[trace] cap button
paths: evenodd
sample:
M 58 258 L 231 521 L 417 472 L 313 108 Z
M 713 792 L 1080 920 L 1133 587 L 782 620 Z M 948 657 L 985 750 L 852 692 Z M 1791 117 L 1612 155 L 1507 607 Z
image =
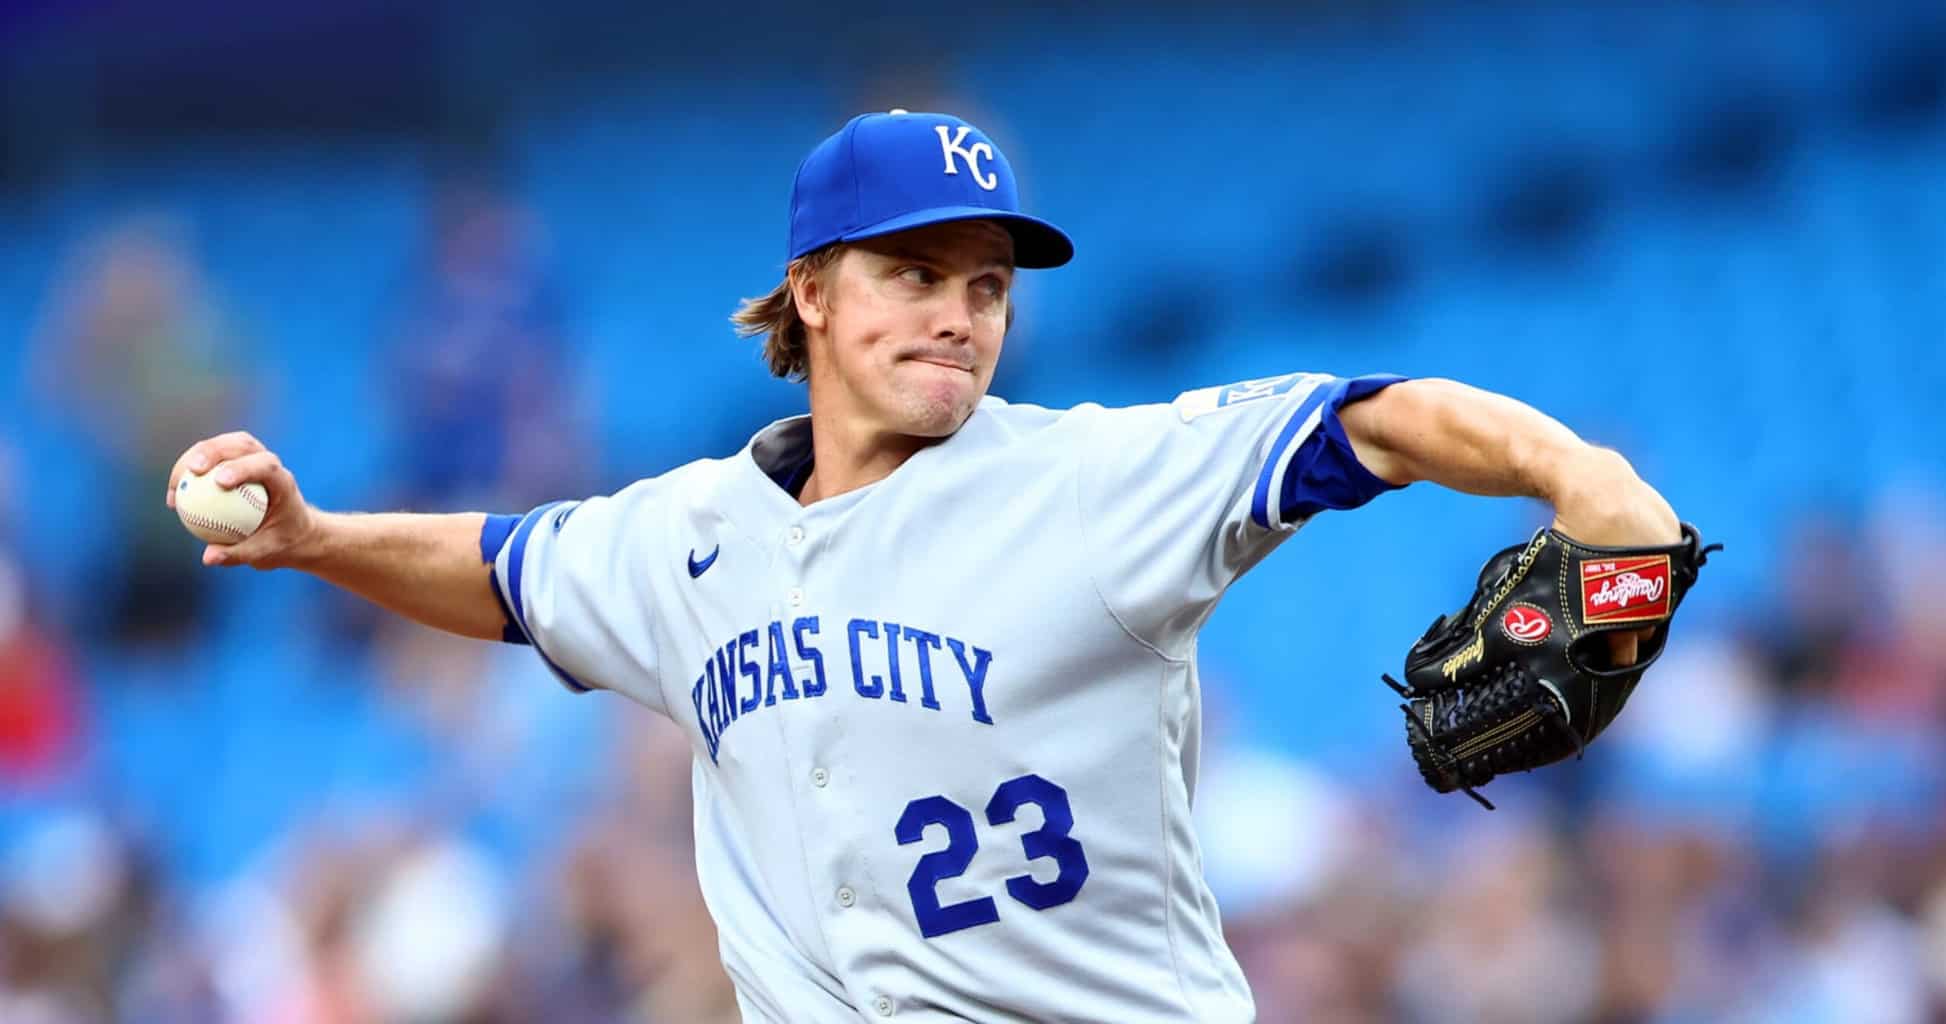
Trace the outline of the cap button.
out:
M 904 108 L 894 108 L 887 112 L 891 115 L 902 115 L 909 114 L 908 110 Z

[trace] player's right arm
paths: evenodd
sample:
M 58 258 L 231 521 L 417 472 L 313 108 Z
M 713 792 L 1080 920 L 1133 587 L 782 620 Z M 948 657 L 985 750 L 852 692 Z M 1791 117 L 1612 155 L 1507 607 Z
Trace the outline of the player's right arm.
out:
M 670 599 L 653 568 L 668 564 L 658 523 L 672 486 L 660 478 L 638 482 L 613 496 L 549 503 L 522 515 L 444 514 L 347 514 L 324 512 L 309 505 L 277 455 L 246 433 L 231 433 L 200 442 L 186 451 L 171 472 L 169 501 L 173 506 L 175 485 L 184 472 L 212 472 L 224 488 L 259 482 L 269 494 L 266 518 L 257 531 L 237 545 L 210 545 L 203 553 L 204 564 L 299 568 L 414 621 L 460 635 L 530 645 L 561 682 L 572 690 L 611 689 L 661 712 L 666 709 L 654 632 L 655 612 Z
M 501 639 L 508 622 L 493 589 L 490 555 L 481 551 L 485 514 L 346 514 L 321 511 L 306 503 L 292 474 L 275 454 L 248 433 L 233 432 L 204 440 L 187 449 L 171 470 L 166 502 L 173 508 L 176 483 L 185 472 L 215 473 L 218 485 L 230 488 L 253 481 L 264 485 L 269 499 L 264 523 L 248 539 L 233 545 L 207 545 L 202 556 L 205 565 L 300 569 L 422 624 L 478 639 Z

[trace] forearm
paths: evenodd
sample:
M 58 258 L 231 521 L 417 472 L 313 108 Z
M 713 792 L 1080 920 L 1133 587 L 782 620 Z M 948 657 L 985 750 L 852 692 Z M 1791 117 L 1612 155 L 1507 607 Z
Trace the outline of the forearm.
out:
M 443 514 L 354 514 L 315 512 L 316 522 L 311 537 L 294 552 L 288 563 L 409 619 L 446 631 L 478 639 L 500 639 L 506 618 L 490 584 L 491 565 L 483 564 L 479 542 L 486 516 L 479 513 Z
M 1679 535 L 1674 512 L 1619 453 L 1588 444 L 1563 424 L 1519 401 L 1448 380 L 1429 379 L 1403 382 L 1344 408 L 1339 416 L 1362 464 L 1379 476 L 1398 485 L 1423 480 L 1476 495 L 1533 497 L 1552 504 L 1565 533 L 1591 544 L 1669 543 Z

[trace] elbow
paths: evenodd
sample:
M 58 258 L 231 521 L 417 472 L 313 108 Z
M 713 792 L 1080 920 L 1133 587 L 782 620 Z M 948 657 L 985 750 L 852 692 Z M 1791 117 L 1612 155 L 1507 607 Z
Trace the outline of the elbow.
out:
M 1342 407 L 1337 414 L 1357 461 L 1371 473 L 1390 484 L 1400 487 L 1433 478 L 1417 454 L 1435 448 L 1442 430 L 1440 419 L 1454 389 L 1471 389 L 1457 382 L 1434 377 L 1403 381 Z
M 1403 487 L 1426 479 L 1409 455 L 1413 447 L 1413 436 L 1424 429 L 1420 385 L 1435 383 L 1427 380 L 1407 380 L 1352 402 L 1337 411 L 1337 417 L 1359 465 L 1392 487 Z

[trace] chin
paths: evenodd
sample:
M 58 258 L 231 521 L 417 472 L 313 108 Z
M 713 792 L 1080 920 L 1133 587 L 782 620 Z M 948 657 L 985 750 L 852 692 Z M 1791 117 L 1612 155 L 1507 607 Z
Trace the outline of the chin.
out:
M 915 437 L 942 438 L 955 433 L 971 414 L 977 400 L 969 398 L 965 400 L 941 401 L 920 400 L 908 403 L 903 418 L 901 433 Z
M 950 392 L 940 391 L 906 395 L 901 403 L 903 426 L 902 432 L 915 437 L 941 438 L 955 433 L 970 415 L 978 401 L 978 395 L 971 390 L 962 388 Z
M 972 375 L 956 370 L 940 370 L 927 375 L 927 379 L 911 382 L 898 397 L 896 405 L 900 412 L 901 432 L 909 436 L 935 438 L 949 436 L 960 428 L 976 407 L 982 394 Z

